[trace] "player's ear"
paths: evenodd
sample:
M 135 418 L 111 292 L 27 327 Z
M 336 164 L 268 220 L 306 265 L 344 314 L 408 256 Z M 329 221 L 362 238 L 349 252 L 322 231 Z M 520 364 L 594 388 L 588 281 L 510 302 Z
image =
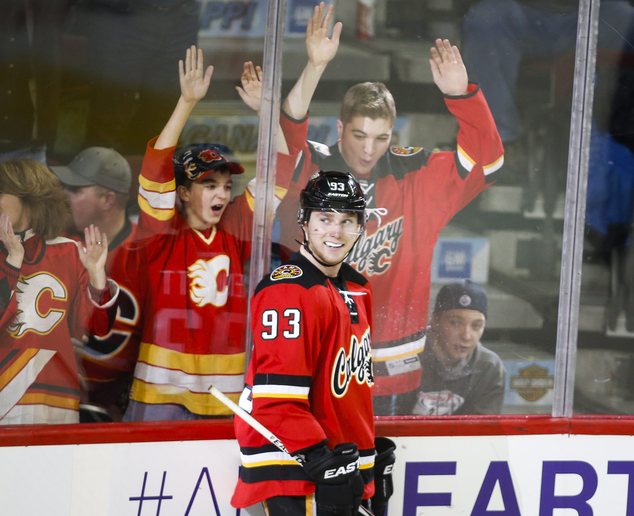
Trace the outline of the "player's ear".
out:
M 338 136 L 338 140 L 336 141 L 341 141 L 344 125 L 343 123 L 339 118 L 336 123 L 337 130 Z

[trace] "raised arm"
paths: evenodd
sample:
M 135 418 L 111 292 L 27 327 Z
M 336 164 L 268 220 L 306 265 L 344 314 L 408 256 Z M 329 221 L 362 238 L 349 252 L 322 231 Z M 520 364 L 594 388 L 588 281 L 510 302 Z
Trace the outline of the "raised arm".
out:
M 261 104 L 263 71 L 260 66 L 256 66 L 250 61 L 243 63 L 243 69 L 240 80 L 241 84 L 236 86 L 236 90 L 243 101 L 246 105 L 257 113 L 259 113 Z M 288 145 L 281 129 L 278 124 L 278 129 L 276 139 L 276 151 L 285 154 L 289 153 Z
M 155 149 L 163 149 L 175 146 L 188 119 L 195 106 L 207 94 L 213 72 L 213 66 L 204 67 L 203 50 L 193 45 L 186 52 L 185 61 L 179 60 L 179 78 L 181 90 L 181 95 L 171 116 L 161 132 L 154 145 Z
M 334 5 L 330 5 L 326 8 L 325 3 L 322 2 L 314 8 L 313 15 L 309 18 L 306 31 L 307 62 L 296 83 L 291 90 L 285 100 L 282 107 L 283 111 L 292 118 L 301 119 L 305 117 L 308 111 L 310 103 L 320 79 L 328 64 L 335 56 L 337 52 L 342 28 L 342 22 L 335 23 L 332 32 L 332 36 L 328 37 L 328 28 L 334 16 Z
M 430 57 L 429 61 L 434 82 L 444 95 L 457 96 L 466 95 L 468 87 L 468 76 L 467 71 L 458 48 L 450 43 L 449 39 L 435 39 L 435 46 L 430 48 Z

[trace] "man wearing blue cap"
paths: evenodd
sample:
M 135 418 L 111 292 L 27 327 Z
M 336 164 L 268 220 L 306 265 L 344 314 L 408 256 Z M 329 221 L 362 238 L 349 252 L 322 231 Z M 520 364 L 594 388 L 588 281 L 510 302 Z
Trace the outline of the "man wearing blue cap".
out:
M 480 341 L 486 325 L 488 301 L 485 290 L 477 284 L 468 280 L 444 285 L 438 293 L 422 358 L 423 374 L 422 381 L 412 408 L 412 413 L 420 415 L 483 414 L 499 414 L 502 408 L 504 389 L 504 366 L 499 356 L 482 345 Z

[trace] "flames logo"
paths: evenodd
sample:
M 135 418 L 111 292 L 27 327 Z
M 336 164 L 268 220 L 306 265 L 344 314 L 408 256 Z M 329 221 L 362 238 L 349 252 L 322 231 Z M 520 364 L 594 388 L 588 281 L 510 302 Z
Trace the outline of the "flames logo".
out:
M 223 160 L 222 155 L 216 151 L 212 149 L 205 149 L 198 154 L 199 159 L 206 163 L 210 163 L 215 161 L 219 161 Z
M 217 307 L 223 306 L 227 303 L 229 288 L 226 279 L 229 273 L 230 263 L 229 257 L 225 255 L 219 255 L 208 261 L 199 259 L 188 267 L 188 273 L 187 275 L 190 280 L 189 291 L 190 298 L 197 306 L 202 307 L 210 304 Z M 224 277 L 225 281 L 219 282 L 219 277 Z

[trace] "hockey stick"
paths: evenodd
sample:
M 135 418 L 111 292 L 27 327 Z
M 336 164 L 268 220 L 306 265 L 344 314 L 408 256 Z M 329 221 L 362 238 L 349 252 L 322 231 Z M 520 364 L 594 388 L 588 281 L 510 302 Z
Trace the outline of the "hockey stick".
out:
M 290 454 L 280 439 L 252 416 L 212 385 L 209 388 L 210 393 L 214 396 L 232 411 L 237 416 L 241 418 L 245 422 L 278 448 L 280 450 L 285 453 Z M 301 466 L 302 462 L 298 457 L 292 456 Z
M 281 451 L 289 455 L 301 465 L 304 463 L 296 456 L 290 454 L 280 439 L 252 416 L 230 399 L 223 393 L 212 385 L 209 388 L 210 393 L 231 410 L 237 416 L 259 433 Z M 358 513 L 364 516 L 374 516 L 372 512 L 360 505 L 358 508 Z

